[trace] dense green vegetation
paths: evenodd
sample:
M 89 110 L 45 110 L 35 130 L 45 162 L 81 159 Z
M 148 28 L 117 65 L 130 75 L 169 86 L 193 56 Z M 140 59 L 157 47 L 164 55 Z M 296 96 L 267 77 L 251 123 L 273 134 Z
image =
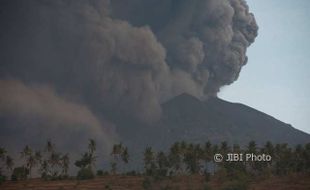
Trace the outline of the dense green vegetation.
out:
M 305 173 L 310 174 L 310 143 L 305 145 L 298 145 L 292 148 L 286 144 L 274 144 L 267 142 L 263 147 L 258 147 L 254 141 L 250 142 L 244 149 L 237 145 L 231 146 L 225 142 L 218 144 L 212 144 L 208 141 L 203 145 L 184 142 L 177 142 L 172 145 L 168 151 L 156 151 L 151 147 L 146 147 L 143 153 L 144 168 L 143 172 L 118 170 L 118 164 L 130 164 L 130 158 L 127 147 L 120 143 L 113 146 L 111 153 L 111 157 L 110 168 L 105 170 L 100 169 L 96 171 L 95 164 L 97 160 L 96 153 L 96 142 L 90 138 L 88 144 L 88 148 L 74 164 L 79 169 L 75 178 L 80 180 L 93 178 L 97 175 L 114 175 L 120 173 L 127 175 L 144 175 L 145 179 L 142 186 L 148 190 L 156 181 L 170 178 L 174 176 L 195 175 L 199 175 L 204 176 L 206 183 L 206 189 L 209 189 L 208 182 L 211 178 L 218 178 L 224 181 L 223 189 L 246 189 L 249 182 L 258 177 L 267 177 L 273 175 L 287 175 L 291 173 Z M 35 168 L 43 180 L 59 180 L 69 178 L 68 171 L 69 173 L 70 159 L 69 154 L 64 154 L 56 151 L 55 145 L 48 140 L 43 151 L 35 151 L 30 147 L 26 145 L 24 149 L 20 153 L 23 164 L 15 167 L 14 160 L 4 148 L 0 148 L 0 158 L 1 162 L 0 175 L 0 183 L 7 179 L 16 180 L 24 180 L 32 177 Z M 272 161 L 258 162 L 251 161 L 225 162 L 215 162 L 213 156 L 218 153 L 225 155 L 229 153 L 247 154 L 245 153 L 262 154 L 267 154 L 272 157 Z

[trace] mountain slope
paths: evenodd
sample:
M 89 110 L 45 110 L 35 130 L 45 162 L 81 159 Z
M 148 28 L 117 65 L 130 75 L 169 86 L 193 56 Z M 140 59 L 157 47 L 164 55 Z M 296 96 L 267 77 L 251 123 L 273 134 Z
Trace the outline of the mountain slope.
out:
M 310 142 L 310 135 L 296 129 L 290 125 L 282 122 L 264 113 L 242 104 L 232 103 L 216 98 L 211 98 L 204 102 L 201 101 L 187 94 L 183 94 L 166 103 L 163 105 L 164 115 L 162 122 L 164 127 L 165 127 L 173 131 L 170 136 L 177 138 L 181 136 L 185 139 L 191 141 L 196 141 L 201 142 L 208 139 L 214 142 L 227 141 L 233 143 L 237 143 L 244 144 L 252 140 L 262 143 L 267 141 L 271 141 L 276 143 L 301 144 Z M 178 135 L 172 134 L 176 132 Z
M 197 143 L 203 143 L 209 140 L 214 143 L 225 141 L 229 142 L 230 144 L 237 143 L 241 145 L 246 145 L 249 141 L 254 140 L 259 144 L 265 143 L 266 141 L 270 141 L 274 143 L 287 143 L 291 145 L 310 143 L 310 135 L 294 128 L 290 125 L 280 121 L 264 113 L 242 104 L 232 103 L 216 98 L 211 98 L 206 101 L 202 101 L 185 93 L 170 100 L 162 105 L 163 111 L 163 115 L 161 120 L 152 124 L 143 124 L 135 121 L 123 120 L 117 124 L 123 126 L 119 132 L 123 141 L 133 149 L 141 152 L 146 146 L 151 146 L 157 149 L 166 149 L 173 143 L 177 141 L 185 141 Z

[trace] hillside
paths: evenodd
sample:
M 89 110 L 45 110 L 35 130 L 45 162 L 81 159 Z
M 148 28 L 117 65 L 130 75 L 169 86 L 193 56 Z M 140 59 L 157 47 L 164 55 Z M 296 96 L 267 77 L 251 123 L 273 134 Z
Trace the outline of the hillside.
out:
M 270 141 L 274 143 L 288 143 L 289 145 L 304 144 L 310 142 L 310 135 L 294 128 L 289 124 L 280 121 L 264 113 L 242 104 L 236 103 L 232 103 L 216 98 L 211 98 L 206 101 L 202 101 L 185 93 L 170 100 L 162 105 L 163 111 L 163 115 L 161 120 L 152 124 L 146 124 L 127 119 L 119 119 L 117 123 L 120 128 L 118 132 L 125 143 L 133 150 L 141 153 L 145 146 L 151 146 L 160 149 L 165 149 L 173 143 L 177 141 L 184 141 L 196 143 L 203 143 L 209 140 L 214 143 L 218 143 L 222 141 L 226 141 L 232 144 L 236 143 L 242 145 L 246 145 L 249 141 L 254 140 L 259 144 L 265 143 L 266 141 Z
M 232 143 L 245 144 L 252 140 L 254 140 L 259 143 L 263 143 L 267 141 L 271 141 L 275 143 L 287 143 L 293 145 L 298 144 L 302 144 L 310 142 L 310 135 L 296 129 L 290 125 L 280 121 L 264 113 L 242 104 L 236 103 L 232 103 L 216 98 L 211 98 L 204 102 L 201 101 L 187 94 L 183 94 L 162 105 L 164 109 L 163 127 L 169 128 L 171 136 L 180 137 L 186 140 L 200 142 L 208 139 L 214 142 L 227 141 Z

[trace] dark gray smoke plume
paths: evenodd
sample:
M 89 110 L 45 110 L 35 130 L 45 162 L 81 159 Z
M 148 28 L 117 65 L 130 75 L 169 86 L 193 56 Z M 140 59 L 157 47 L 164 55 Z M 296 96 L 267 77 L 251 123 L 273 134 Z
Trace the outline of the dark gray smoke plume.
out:
M 134 118 L 148 123 L 158 120 L 161 115 L 161 102 L 185 92 L 203 98 L 216 95 L 220 88 L 237 80 L 241 67 L 247 63 L 246 49 L 254 41 L 258 29 L 253 15 L 249 12 L 247 4 L 242 0 L 113 0 L 1 0 L 0 5 L 0 71 L 1 87 L 0 103 L 1 143 L 9 142 L 9 139 L 5 139 L 6 133 L 15 134 L 9 126 L 16 127 L 15 131 L 23 131 L 31 136 L 38 133 L 44 126 L 48 132 L 46 136 L 57 136 L 59 130 L 64 129 L 63 136 L 80 131 L 84 136 L 103 135 L 106 140 L 105 145 L 114 140 L 105 131 L 113 132 L 113 126 L 103 119 L 107 114 Z M 22 136 L 23 132 L 16 132 L 16 136 Z
M 215 95 L 219 90 L 221 86 L 230 84 L 237 79 L 242 66 L 247 63 L 246 49 L 254 40 L 257 34 L 257 26 L 253 15 L 249 12 L 247 4 L 242 0 L 195 0 L 191 1 L 185 0 L 136 0 L 125 3 L 123 0 L 112 0 L 112 5 L 113 9 L 112 14 L 113 17 L 124 19 L 137 26 L 149 25 L 159 40 L 165 47 L 167 54 L 166 62 L 169 65 L 171 78 L 177 78 L 172 81 L 172 95 L 179 93 L 184 91 L 197 96 Z M 188 81 L 190 85 L 182 84 L 184 80 Z M 194 85 L 197 89 L 192 89 Z
M 77 151 L 83 149 L 90 136 L 95 139 L 101 145 L 99 151 L 106 152 L 117 138 L 114 133 L 112 126 L 109 122 L 103 120 L 99 121 L 96 117 L 87 107 L 58 96 L 53 89 L 47 86 L 27 86 L 19 81 L 13 80 L 0 80 L 0 87 L 2 91 L 0 95 L 1 133 L 1 145 L 7 145 L 6 148 L 13 151 L 17 145 L 20 151 L 26 142 L 35 147 L 42 147 L 49 139 L 60 144 L 63 150 L 70 150 Z M 77 141 L 85 143 L 77 143 Z M 72 141 L 74 138 L 76 141 Z

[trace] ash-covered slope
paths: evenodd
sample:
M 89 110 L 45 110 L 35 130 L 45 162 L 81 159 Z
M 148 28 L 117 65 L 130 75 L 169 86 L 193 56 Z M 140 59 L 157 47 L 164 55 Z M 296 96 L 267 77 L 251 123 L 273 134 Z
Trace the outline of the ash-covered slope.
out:
M 170 130 L 171 137 L 175 138 L 178 140 L 182 139 L 190 141 L 195 141 L 200 142 L 208 139 L 215 142 L 226 141 L 233 143 L 237 143 L 244 144 L 252 140 L 262 143 L 267 141 L 271 141 L 276 143 L 301 144 L 310 142 L 310 135 L 296 129 L 289 124 L 280 121 L 264 113 L 242 104 L 236 103 L 232 103 L 216 98 L 211 98 L 204 102 L 201 101 L 187 94 L 183 94 L 166 103 L 163 105 L 164 111 L 163 126 Z
M 165 149 L 172 143 L 184 140 L 190 142 L 203 143 L 209 140 L 215 143 L 226 141 L 231 144 L 236 143 L 242 145 L 246 145 L 249 141 L 254 140 L 259 144 L 269 141 L 276 143 L 287 143 L 291 145 L 309 143 L 310 141 L 310 135 L 296 129 L 290 125 L 280 121 L 264 113 L 242 104 L 236 103 L 232 103 L 216 98 L 211 98 L 206 101 L 202 101 L 192 96 L 186 94 L 182 94 L 163 104 L 163 115 L 162 120 L 150 126 L 146 127 L 139 123 L 123 122 L 127 127 L 126 133 L 119 131 L 123 134 L 125 141 L 135 148 L 144 147 L 148 145 L 161 149 Z M 128 125 L 131 125 L 130 129 Z

